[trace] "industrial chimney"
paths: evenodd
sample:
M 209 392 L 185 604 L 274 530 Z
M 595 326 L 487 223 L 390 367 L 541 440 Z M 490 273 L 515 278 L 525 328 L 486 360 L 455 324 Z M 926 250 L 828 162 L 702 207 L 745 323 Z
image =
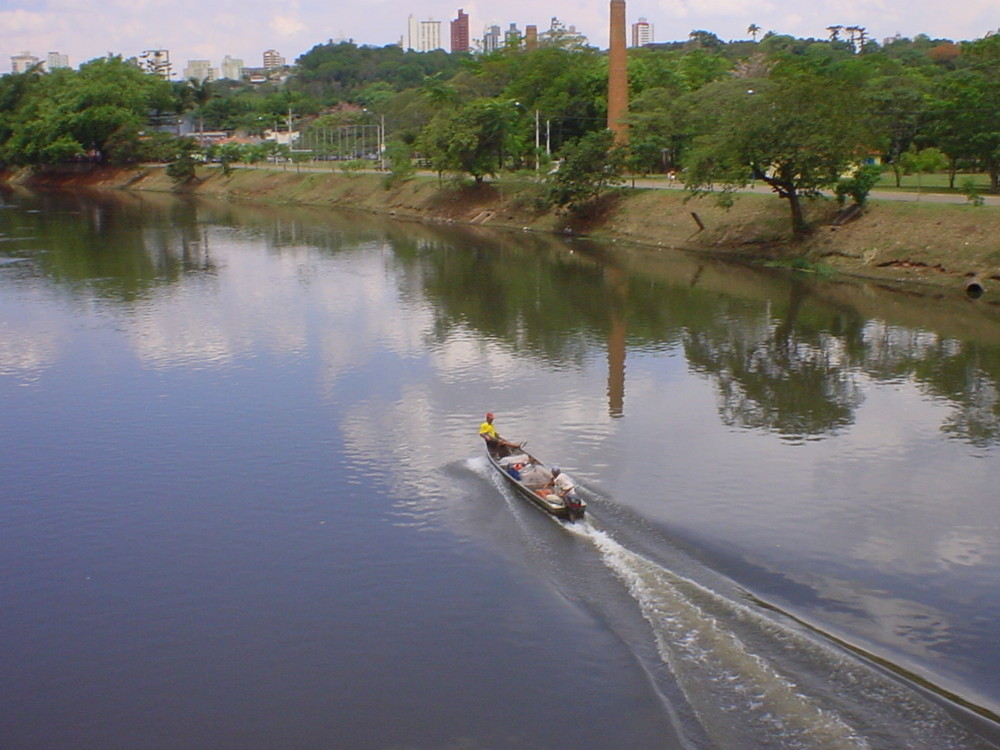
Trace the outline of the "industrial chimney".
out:
M 628 110 L 627 54 L 626 49 L 626 0 L 611 0 L 610 5 L 609 66 L 608 99 L 607 107 L 608 111 L 607 127 L 614 132 L 616 144 L 627 144 L 628 128 L 623 120 Z

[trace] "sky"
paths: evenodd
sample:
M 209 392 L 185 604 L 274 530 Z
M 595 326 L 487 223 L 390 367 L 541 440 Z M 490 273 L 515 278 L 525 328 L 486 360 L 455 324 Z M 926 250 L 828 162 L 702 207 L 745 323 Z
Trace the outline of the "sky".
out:
M 26 51 L 44 60 L 50 50 L 68 55 L 71 66 L 111 53 L 132 57 L 150 49 L 168 49 L 177 79 L 189 59 L 207 59 L 217 68 L 225 55 L 243 59 L 245 66 L 262 66 L 262 52 L 275 48 L 290 63 L 316 45 L 344 39 L 375 46 L 398 43 L 405 33 L 408 18 L 441 20 L 444 49 L 449 47 L 448 24 L 461 6 L 470 17 L 470 37 L 480 39 L 485 25 L 536 25 L 540 33 L 549 27 L 552 16 L 587 36 L 591 45 L 604 49 L 608 46 L 608 1 L 551 0 L 541 7 L 536 0 L 372 0 L 363 3 L 340 0 L 286 0 L 276 3 L 229 0 L 0 0 L 0 73 L 10 72 L 10 56 Z M 750 38 L 746 30 L 752 23 L 767 31 L 799 37 L 825 38 L 830 25 L 863 26 L 870 38 L 880 41 L 898 34 L 911 38 L 921 33 L 957 41 L 976 39 L 1000 28 L 1000 7 L 995 0 L 963 0 L 955 5 L 937 0 L 644 0 L 627 0 L 627 20 L 630 25 L 642 16 L 654 25 L 654 41 L 684 40 L 692 30 L 707 30 L 726 40 Z

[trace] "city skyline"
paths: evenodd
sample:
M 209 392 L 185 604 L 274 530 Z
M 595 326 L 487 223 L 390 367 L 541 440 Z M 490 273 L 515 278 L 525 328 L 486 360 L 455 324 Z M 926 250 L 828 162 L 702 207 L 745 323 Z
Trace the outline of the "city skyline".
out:
M 0 14 L 0 58 L 3 72 L 9 72 L 11 58 L 27 51 L 44 61 L 51 51 L 66 55 L 72 67 L 110 53 L 129 58 L 153 49 L 168 49 L 176 72 L 192 60 L 209 60 L 218 67 L 226 55 L 244 60 L 247 66 L 259 67 L 265 50 L 275 49 L 291 63 L 318 44 L 348 39 L 359 45 L 383 46 L 407 41 L 408 18 L 441 21 L 443 49 L 450 51 L 448 28 L 461 7 L 468 14 L 470 41 L 482 38 L 483 30 L 491 25 L 548 28 L 552 16 L 577 29 L 595 47 L 607 49 L 609 6 L 607 0 L 581 4 L 578 0 L 556 0 L 543 7 L 521 0 L 492 4 L 419 0 L 375 0 L 367 5 L 339 8 L 312 0 L 296 0 L 279 8 L 247 7 L 235 0 L 217 0 L 209 6 L 189 0 L 177 0 L 168 6 L 141 3 L 121 5 L 85 0 L 6 0 Z M 710 31 L 724 40 L 749 39 L 747 28 L 752 24 L 761 27 L 761 35 L 770 31 L 800 37 L 826 38 L 826 26 L 838 24 L 864 26 L 869 38 L 879 41 L 898 34 L 908 38 L 921 34 L 959 41 L 977 39 L 1000 27 L 1000 16 L 991 0 L 969 0 L 959 6 L 943 6 L 930 0 L 902 3 L 819 0 L 804 13 L 794 0 L 628 0 L 627 21 L 629 27 L 643 17 L 656 28 L 656 42 L 682 41 L 694 30 Z

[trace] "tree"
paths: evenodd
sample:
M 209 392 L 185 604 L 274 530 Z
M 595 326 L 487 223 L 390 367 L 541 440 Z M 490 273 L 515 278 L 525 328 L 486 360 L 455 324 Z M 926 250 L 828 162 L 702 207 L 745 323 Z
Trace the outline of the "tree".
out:
M 19 124 L 21 109 L 29 99 L 32 87 L 37 85 L 42 77 L 34 73 L 23 73 L 0 76 L 0 148 L 12 136 Z
M 196 172 L 198 147 L 196 142 L 191 138 L 177 139 L 177 151 L 173 160 L 167 165 L 166 173 L 176 184 L 181 185 L 194 181 L 196 177 Z
M 865 87 L 864 94 L 867 108 L 875 119 L 875 126 L 885 137 L 883 152 L 893 170 L 897 187 L 899 188 L 903 171 L 900 158 L 911 146 L 917 137 L 925 133 L 928 118 L 925 103 L 930 87 L 926 78 L 918 73 L 894 69 L 870 79 Z
M 674 92 L 666 89 L 649 89 L 632 99 L 626 120 L 629 126 L 629 147 L 632 154 L 630 162 L 634 172 L 665 172 L 680 165 L 685 150 L 692 138 L 689 121 L 691 114 L 686 105 L 688 98 L 678 98 Z
M 1000 103 L 1000 36 L 995 35 L 963 45 L 963 56 L 971 63 L 969 67 L 952 71 L 943 76 L 933 104 L 934 116 L 930 131 L 934 143 L 953 158 L 975 164 L 990 175 L 990 192 L 1000 192 L 1000 123 L 996 116 Z
M 519 113 L 513 102 L 485 98 L 476 100 L 454 110 L 442 110 L 424 130 L 419 142 L 422 150 L 431 160 L 434 169 L 440 173 L 453 172 L 470 174 L 479 185 L 487 175 L 494 175 L 502 168 L 506 153 L 512 149 L 506 148 L 513 130 L 512 122 Z
M 243 157 L 241 144 L 233 142 L 221 144 L 217 149 L 215 155 L 222 169 L 225 176 L 230 176 L 232 172 L 232 165 L 240 161 Z
M 747 29 L 747 33 L 750 34 L 755 43 L 757 39 L 757 35 L 761 32 L 761 27 L 755 23 L 751 23 Z
M 725 45 L 720 38 L 714 33 L 704 30 L 694 30 L 690 32 L 688 44 L 697 48 L 706 48 L 714 50 L 719 49 Z
M 899 162 L 905 174 L 916 174 L 918 178 L 918 191 L 922 188 L 920 175 L 944 171 L 948 166 L 950 160 L 941 150 L 935 147 L 930 147 L 920 150 L 912 147 L 900 156 Z
M 28 89 L 17 110 L 8 121 L 10 133 L 3 148 L 3 157 L 12 163 L 29 164 L 55 163 L 86 154 L 100 162 L 106 161 L 112 144 L 125 152 L 123 142 L 138 140 L 151 111 L 166 109 L 171 98 L 170 84 L 146 73 L 115 56 L 86 62 L 78 71 L 60 69 L 44 75 Z
M 614 145 L 613 131 L 603 130 L 590 133 L 577 140 L 566 143 L 559 153 L 560 163 L 557 171 L 548 178 L 548 197 L 554 205 L 576 210 L 600 196 L 608 187 L 622 183 L 626 150 Z
M 201 80 L 193 77 L 188 79 L 186 85 L 191 93 L 191 102 L 193 107 L 197 110 L 199 129 L 200 134 L 204 132 L 204 108 L 213 96 L 212 88 L 207 80 Z
M 385 154 L 388 161 L 389 172 L 383 182 L 388 187 L 410 179 L 415 174 L 415 168 L 413 164 L 409 147 L 401 141 L 394 140 L 387 143 Z
M 712 84 L 696 95 L 703 134 L 695 138 L 687 154 L 685 180 L 689 189 L 696 193 L 708 193 L 721 186 L 723 201 L 731 200 L 733 192 L 754 179 L 765 182 L 781 198 L 788 201 L 793 236 L 802 237 L 809 230 L 804 216 L 803 199 L 820 195 L 822 189 L 833 187 L 845 172 L 861 161 L 874 141 L 861 110 L 861 99 L 857 86 L 849 80 L 804 69 L 792 69 L 768 79 L 723 81 Z
M 565 141 L 576 138 L 597 128 L 603 128 L 607 118 L 607 58 L 591 48 L 571 49 L 546 45 L 530 51 L 505 50 L 490 56 L 476 66 L 479 95 L 503 98 L 521 103 L 526 113 L 539 112 L 540 119 L 546 123 L 552 150 L 558 150 Z

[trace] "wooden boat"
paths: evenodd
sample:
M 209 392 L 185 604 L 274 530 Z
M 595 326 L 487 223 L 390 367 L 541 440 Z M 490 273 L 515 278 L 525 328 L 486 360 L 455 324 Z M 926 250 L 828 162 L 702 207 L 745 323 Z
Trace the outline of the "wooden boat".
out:
M 541 486 L 551 479 L 551 470 L 529 454 L 503 446 L 497 447 L 488 445 L 486 453 L 491 465 L 504 477 L 517 492 L 540 508 L 554 516 L 571 521 L 583 518 L 587 504 L 573 492 L 562 499 L 549 491 L 541 492 Z

